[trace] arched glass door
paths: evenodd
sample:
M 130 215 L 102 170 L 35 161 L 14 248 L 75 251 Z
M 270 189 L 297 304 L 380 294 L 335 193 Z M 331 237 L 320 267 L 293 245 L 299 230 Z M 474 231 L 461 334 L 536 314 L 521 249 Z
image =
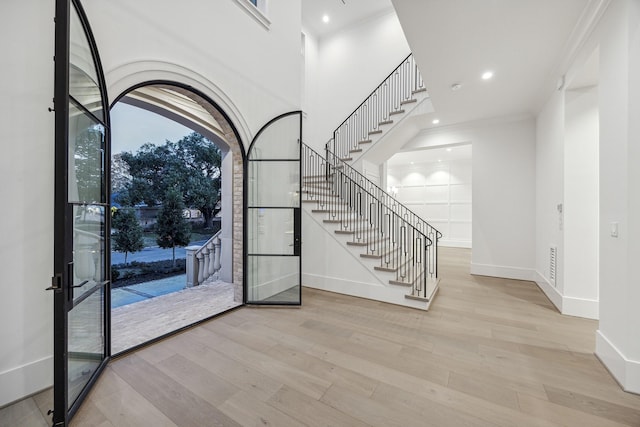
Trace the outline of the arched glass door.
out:
M 300 111 L 285 114 L 274 119 L 262 128 L 253 141 L 249 149 L 247 167 L 247 217 L 246 236 L 247 242 L 245 302 L 249 304 L 276 305 L 301 305 L 301 299 L 301 141 L 301 126 L 302 116 Z
M 108 174 L 109 162 L 109 114 L 104 79 L 94 41 L 85 15 L 78 0 L 57 0 L 56 5 L 55 76 L 55 148 L 54 275 L 51 288 L 54 293 L 54 406 L 53 421 L 55 426 L 66 426 L 106 364 L 109 356 L 109 291 L 109 222 L 110 218 Z

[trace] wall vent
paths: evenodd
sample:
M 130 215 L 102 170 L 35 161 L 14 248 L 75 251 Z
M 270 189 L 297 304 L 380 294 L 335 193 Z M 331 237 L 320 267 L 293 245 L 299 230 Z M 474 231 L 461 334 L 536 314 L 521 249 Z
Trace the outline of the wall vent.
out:
M 549 281 L 555 288 L 556 284 L 557 264 L 557 246 L 551 246 L 549 254 Z

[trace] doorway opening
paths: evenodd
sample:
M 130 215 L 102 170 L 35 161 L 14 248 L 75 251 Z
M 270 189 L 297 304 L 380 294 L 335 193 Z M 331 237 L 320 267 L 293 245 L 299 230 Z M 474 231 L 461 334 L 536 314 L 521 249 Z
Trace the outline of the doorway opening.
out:
M 112 105 L 111 188 L 112 192 L 111 263 L 112 284 L 111 295 L 111 349 L 113 355 L 129 350 L 241 305 L 243 301 L 242 273 L 243 269 L 243 151 L 236 131 L 224 113 L 213 102 L 191 88 L 169 82 L 151 82 L 126 90 Z

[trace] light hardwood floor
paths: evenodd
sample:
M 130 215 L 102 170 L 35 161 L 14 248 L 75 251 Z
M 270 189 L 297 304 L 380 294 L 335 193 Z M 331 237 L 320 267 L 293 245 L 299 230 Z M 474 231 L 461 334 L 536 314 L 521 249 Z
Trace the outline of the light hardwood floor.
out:
M 282 310 L 242 308 L 112 362 L 73 421 L 71 426 L 367 426 L 594 426 L 640 426 L 640 396 L 623 392 L 593 354 L 596 321 L 561 316 L 533 283 L 468 275 L 469 250 L 441 249 L 441 288 L 429 313 L 305 288 L 302 308 Z

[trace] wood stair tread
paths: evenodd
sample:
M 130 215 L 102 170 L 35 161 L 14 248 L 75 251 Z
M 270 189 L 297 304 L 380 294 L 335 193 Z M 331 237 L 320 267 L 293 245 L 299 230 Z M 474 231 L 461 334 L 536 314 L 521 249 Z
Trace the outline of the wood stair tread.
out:
M 372 142 L 371 138 L 366 140 L 362 140 L 357 143 L 361 145 L 368 144 L 372 143 Z
M 414 103 L 418 102 L 416 101 L 418 100 L 413 98 L 411 99 L 405 100 L 400 102 L 400 105 L 404 105 Z
M 403 109 L 399 109 L 401 110 L 396 110 L 389 113 L 391 115 L 401 114 L 405 113 L 405 110 Z
M 379 125 L 383 125 L 392 124 L 393 122 L 393 120 L 387 120 L 379 122 Z
M 368 132 L 369 135 L 380 134 L 382 133 L 382 130 L 378 130 L 380 129 L 376 130 L 373 130 Z

